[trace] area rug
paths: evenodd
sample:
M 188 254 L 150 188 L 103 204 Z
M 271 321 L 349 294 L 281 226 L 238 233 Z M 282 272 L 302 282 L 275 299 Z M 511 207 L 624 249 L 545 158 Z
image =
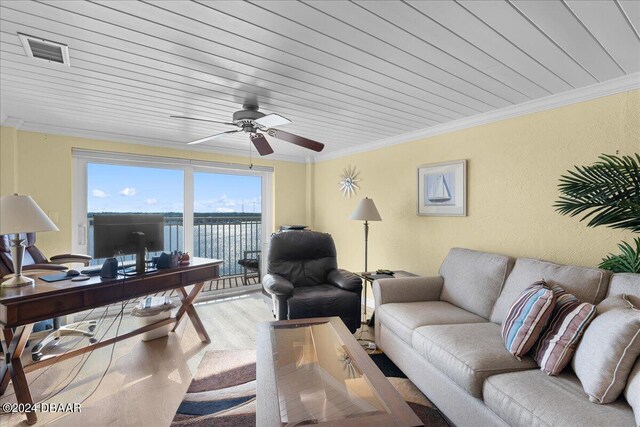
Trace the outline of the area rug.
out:
M 217 426 L 221 427 L 256 426 L 256 350 L 233 351 L 209 351 L 204 356 L 171 425 L 176 426 Z M 373 355 L 372 359 L 413 410 L 426 426 L 443 427 L 449 426 L 445 418 L 438 410 L 403 374 L 384 354 Z

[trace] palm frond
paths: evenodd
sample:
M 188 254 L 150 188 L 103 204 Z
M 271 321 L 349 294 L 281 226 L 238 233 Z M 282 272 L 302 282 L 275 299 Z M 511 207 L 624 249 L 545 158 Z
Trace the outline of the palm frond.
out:
M 617 245 L 621 253 L 616 255 L 610 254 L 605 258 L 602 261 L 599 266 L 600 268 L 612 271 L 618 273 L 625 272 L 636 273 L 640 273 L 640 238 L 634 238 L 635 248 L 625 241 Z
M 601 155 L 595 164 L 588 166 L 575 166 L 575 170 L 569 170 L 566 175 L 561 175 L 559 189 L 561 194 L 554 206 L 560 214 L 572 216 L 582 215 L 580 221 L 588 220 L 588 227 L 605 226 L 620 229 L 627 229 L 640 233 L 640 153 L 634 156 L 627 156 Z

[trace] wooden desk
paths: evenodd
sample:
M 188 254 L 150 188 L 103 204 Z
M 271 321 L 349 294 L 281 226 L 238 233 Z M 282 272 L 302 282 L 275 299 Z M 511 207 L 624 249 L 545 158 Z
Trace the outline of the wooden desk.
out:
M 51 283 L 36 279 L 36 285 L 17 288 L 0 288 L 0 321 L 5 339 L 3 349 L 5 357 L 0 368 L 0 395 L 4 394 L 11 379 L 18 403 L 31 407 L 33 403 L 25 373 L 77 356 L 174 322 L 174 332 L 186 314 L 190 319 L 201 341 L 209 343 L 210 339 L 193 305 L 194 301 L 202 290 L 206 281 L 218 278 L 221 260 L 193 258 L 190 265 L 155 271 L 140 275 L 113 279 L 102 279 L 98 276 L 82 282 L 74 282 L 67 280 Z M 21 357 L 35 322 L 120 302 L 177 288 L 182 303 L 174 317 L 156 322 L 117 337 L 98 342 L 23 366 Z M 38 420 L 35 411 L 27 411 L 27 424 L 33 424 Z M 184 288 L 194 285 L 190 293 Z

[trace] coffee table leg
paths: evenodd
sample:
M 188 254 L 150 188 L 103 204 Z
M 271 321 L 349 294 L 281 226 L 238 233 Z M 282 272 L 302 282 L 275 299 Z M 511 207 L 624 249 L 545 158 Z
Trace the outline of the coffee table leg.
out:
M 12 333 L 10 327 L 3 330 L 5 340 L 10 343 L 6 355 L 7 369 L 11 378 L 18 403 L 28 406 L 33 406 L 33 400 L 30 393 L 29 387 L 23 367 L 21 359 L 20 359 L 32 330 L 33 324 L 23 326 L 17 327 L 15 333 Z M 37 416 L 34 411 L 26 412 L 27 423 L 31 425 L 37 422 Z M 4 375 L 1 381 L 5 381 Z
M 182 306 L 179 309 L 176 315 L 176 322 L 173 329 L 175 331 L 185 314 L 188 315 L 198 335 L 202 342 L 210 343 L 211 341 L 206 330 L 193 305 L 193 303 L 204 287 L 204 283 L 199 283 L 194 285 L 192 291 L 188 295 L 184 288 L 179 288 L 179 295 L 182 302 Z

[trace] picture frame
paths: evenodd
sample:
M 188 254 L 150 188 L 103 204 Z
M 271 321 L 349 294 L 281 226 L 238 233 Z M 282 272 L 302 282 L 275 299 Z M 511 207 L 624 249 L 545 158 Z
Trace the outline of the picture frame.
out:
M 417 195 L 417 215 L 422 216 L 466 216 L 466 160 L 456 160 L 458 161 L 420 165 L 417 169 L 418 188 Z

